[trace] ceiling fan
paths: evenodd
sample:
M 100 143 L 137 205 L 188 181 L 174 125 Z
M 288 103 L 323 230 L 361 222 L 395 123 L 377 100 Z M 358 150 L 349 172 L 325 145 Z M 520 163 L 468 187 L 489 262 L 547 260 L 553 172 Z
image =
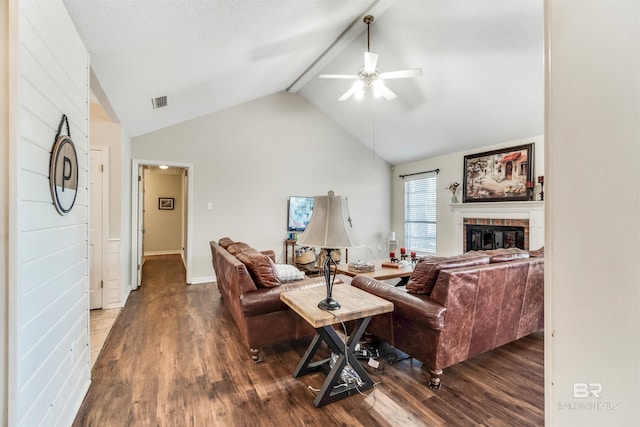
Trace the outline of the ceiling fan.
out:
M 378 54 L 370 51 L 370 25 L 374 19 L 372 15 L 367 15 L 362 19 L 367 26 L 367 50 L 364 54 L 364 66 L 360 68 L 356 75 L 329 74 L 321 74 L 318 78 L 339 79 L 351 79 L 355 80 L 351 88 L 344 93 L 337 101 L 344 101 L 348 99 L 353 95 L 358 99 L 362 99 L 366 88 L 371 88 L 375 98 L 382 96 L 387 100 L 397 99 L 397 95 L 384 84 L 384 80 L 414 77 L 422 75 L 422 69 L 418 68 L 385 72 L 380 73 L 376 67 L 378 58 Z

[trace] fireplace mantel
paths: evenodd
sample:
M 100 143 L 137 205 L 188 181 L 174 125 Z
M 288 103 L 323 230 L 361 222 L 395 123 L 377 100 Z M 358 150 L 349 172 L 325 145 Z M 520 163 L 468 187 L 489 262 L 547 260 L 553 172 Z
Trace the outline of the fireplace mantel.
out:
M 450 205 L 453 213 L 455 227 L 454 240 L 458 254 L 463 252 L 463 224 L 465 218 L 509 219 L 529 219 L 529 240 L 530 248 L 535 249 L 544 246 L 544 201 L 526 201 L 518 202 L 514 201 L 512 202 L 488 202 L 458 203 Z

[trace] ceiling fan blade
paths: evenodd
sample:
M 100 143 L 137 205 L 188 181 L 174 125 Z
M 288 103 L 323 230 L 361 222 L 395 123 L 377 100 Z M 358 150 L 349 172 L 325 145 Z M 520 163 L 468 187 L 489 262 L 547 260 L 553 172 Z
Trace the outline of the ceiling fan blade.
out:
M 373 52 L 365 52 L 364 55 L 364 71 L 369 74 L 373 73 L 376 69 L 377 62 L 378 58 L 378 54 Z
M 358 90 L 359 89 L 352 87 L 344 93 L 339 99 L 338 97 L 338 101 L 344 101 L 348 99 L 354 94 L 358 91 Z
M 338 79 L 355 79 L 359 77 L 356 75 L 351 75 L 333 74 L 322 74 L 318 76 L 319 78 Z
M 392 100 L 398 97 L 397 96 L 397 95 L 386 86 L 384 85 L 380 85 L 377 90 L 379 90 L 383 97 L 387 100 Z
M 392 79 L 405 78 L 421 76 L 422 74 L 422 68 L 415 68 L 413 69 L 400 70 L 396 71 L 384 72 L 379 75 L 379 78 L 384 79 Z

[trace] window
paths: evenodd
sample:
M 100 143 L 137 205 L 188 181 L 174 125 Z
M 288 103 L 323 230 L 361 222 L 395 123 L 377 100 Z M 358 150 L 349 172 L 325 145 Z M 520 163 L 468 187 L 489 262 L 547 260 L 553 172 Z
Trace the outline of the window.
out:
M 405 196 L 404 200 L 405 220 L 404 232 L 405 238 L 405 246 L 412 251 L 423 252 L 436 254 L 436 230 L 437 226 L 436 203 L 437 173 L 431 173 L 428 175 L 424 175 L 420 178 L 414 179 L 407 179 L 405 182 Z

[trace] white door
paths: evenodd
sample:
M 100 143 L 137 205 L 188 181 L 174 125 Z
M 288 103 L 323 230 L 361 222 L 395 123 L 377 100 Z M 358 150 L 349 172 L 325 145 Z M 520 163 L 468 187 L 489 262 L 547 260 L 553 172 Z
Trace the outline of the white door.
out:
M 103 150 L 91 148 L 90 153 L 89 178 L 90 214 L 89 225 L 90 295 L 90 309 L 97 309 L 102 308 L 103 304 L 102 290 L 103 286 L 103 279 L 102 275 L 103 265 L 103 242 L 104 236 L 102 236 L 104 215 L 103 212 Z

